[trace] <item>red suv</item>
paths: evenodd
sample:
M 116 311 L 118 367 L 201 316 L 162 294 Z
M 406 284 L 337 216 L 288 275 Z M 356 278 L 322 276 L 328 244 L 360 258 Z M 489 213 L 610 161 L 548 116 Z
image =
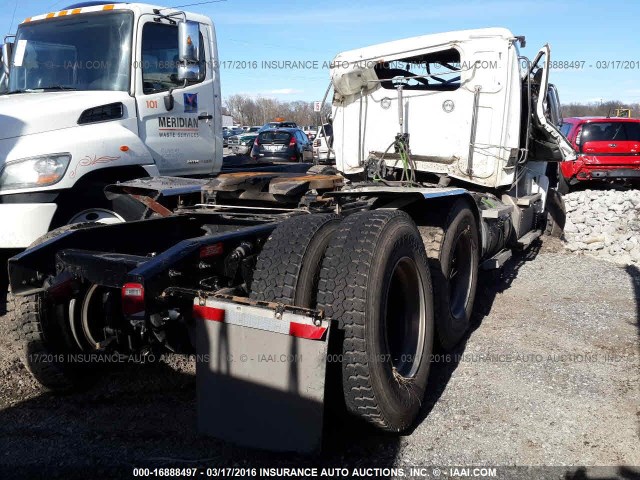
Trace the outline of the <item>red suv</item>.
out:
M 571 187 L 582 181 L 598 180 L 633 181 L 640 181 L 640 119 L 599 117 L 574 117 L 564 119 L 560 130 L 579 154 L 577 160 L 560 162 L 559 189 L 560 193 L 568 193 Z

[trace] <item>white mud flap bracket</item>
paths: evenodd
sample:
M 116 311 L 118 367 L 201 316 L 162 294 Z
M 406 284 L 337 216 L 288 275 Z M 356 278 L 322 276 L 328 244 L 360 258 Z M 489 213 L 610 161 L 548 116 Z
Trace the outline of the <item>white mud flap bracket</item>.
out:
M 241 445 L 280 451 L 312 452 L 320 450 L 322 439 L 324 396 L 329 324 L 318 311 L 261 302 L 253 302 L 235 298 L 195 298 L 193 312 L 196 324 L 198 428 L 199 432 Z

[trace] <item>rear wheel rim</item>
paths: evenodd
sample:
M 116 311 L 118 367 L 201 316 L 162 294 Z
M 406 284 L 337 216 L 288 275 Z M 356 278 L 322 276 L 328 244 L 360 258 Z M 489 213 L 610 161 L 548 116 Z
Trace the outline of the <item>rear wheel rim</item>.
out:
M 102 295 L 105 291 L 104 288 L 94 284 L 88 291 L 83 301 L 82 314 L 82 329 L 86 339 L 94 349 L 98 349 L 98 343 L 105 340 L 104 325 L 96 325 L 91 322 L 92 319 L 99 318 L 104 318 L 105 311 L 102 302 Z
M 410 378 L 415 376 L 420 366 L 422 358 L 425 334 L 426 313 L 425 294 L 421 276 L 414 260 L 408 257 L 402 257 L 395 265 L 392 272 L 386 294 L 385 316 L 384 320 L 386 347 L 392 367 L 401 377 Z
M 465 318 L 466 312 L 470 297 L 473 278 L 473 247 L 470 235 L 465 230 L 459 234 L 454 243 L 449 263 L 448 277 L 450 292 L 450 313 L 455 318 Z

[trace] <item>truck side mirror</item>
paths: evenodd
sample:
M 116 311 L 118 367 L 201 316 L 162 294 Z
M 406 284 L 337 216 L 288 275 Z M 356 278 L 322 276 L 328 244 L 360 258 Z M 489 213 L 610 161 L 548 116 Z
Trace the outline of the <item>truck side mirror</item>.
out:
M 13 44 L 9 42 L 5 42 L 2 47 L 2 65 L 4 74 L 8 76 L 10 72 L 10 65 L 12 56 Z
M 200 38 L 199 23 L 191 21 L 180 21 L 178 25 L 179 45 L 179 54 L 178 79 L 182 81 L 188 81 L 197 80 L 200 76 L 200 50 L 202 47 L 200 44 Z

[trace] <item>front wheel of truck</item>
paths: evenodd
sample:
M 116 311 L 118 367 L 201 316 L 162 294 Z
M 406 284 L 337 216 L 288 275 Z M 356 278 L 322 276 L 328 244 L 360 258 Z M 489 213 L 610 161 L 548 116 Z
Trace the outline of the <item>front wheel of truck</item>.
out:
M 412 219 L 403 211 L 379 210 L 352 214 L 342 222 L 329 244 L 322 266 L 318 288 L 318 305 L 344 332 L 340 359 L 342 370 L 342 390 L 347 409 L 354 415 L 386 431 L 401 432 L 411 427 L 418 415 L 426 389 L 431 360 L 434 330 L 433 295 L 426 254 L 420 235 Z
M 58 223 L 66 225 L 86 223 L 94 223 L 111 224 L 142 219 L 145 211 L 145 207 L 131 198 L 123 196 L 114 200 L 98 199 L 84 203 L 74 204 L 75 203 L 61 205 L 60 212 L 56 219 Z
M 104 190 L 106 186 L 116 182 L 116 180 L 125 180 L 136 177 L 132 172 L 122 174 L 122 178 L 118 178 L 118 174 L 105 172 L 105 179 L 88 178 L 80 180 L 77 185 L 70 189 L 62 192 L 56 201 L 58 207 L 51 223 L 51 229 L 66 225 L 89 222 L 107 224 L 118 223 L 142 219 L 146 211 L 146 206 L 127 195 L 119 195 L 109 199 L 105 195 Z

